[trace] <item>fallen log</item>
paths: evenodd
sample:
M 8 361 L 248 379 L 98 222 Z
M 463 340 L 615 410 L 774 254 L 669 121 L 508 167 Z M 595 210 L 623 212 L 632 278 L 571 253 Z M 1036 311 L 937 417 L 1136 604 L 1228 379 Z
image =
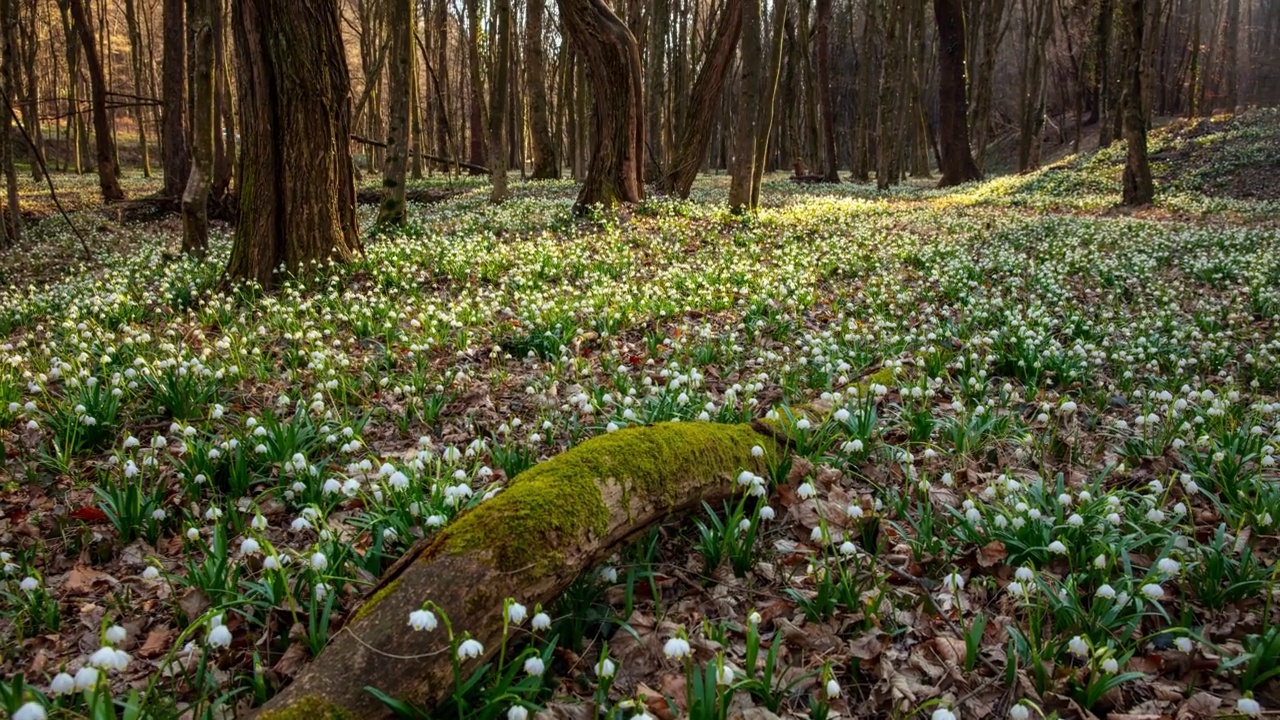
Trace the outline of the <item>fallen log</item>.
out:
M 483 656 L 463 663 L 464 677 L 496 653 L 501 643 L 503 602 L 509 597 L 529 606 L 552 603 L 574 580 L 653 525 L 709 502 L 715 504 L 734 493 L 736 476 L 745 468 L 764 475 L 766 460 L 780 450 L 773 438 L 748 426 L 687 422 L 619 430 L 590 440 L 515 477 L 505 490 L 463 515 L 394 564 L 321 654 L 282 692 L 265 705 L 257 720 L 389 718 L 393 713 L 363 689 L 371 685 L 387 695 L 432 708 L 449 695 L 455 684 L 445 631 L 413 632 L 408 625 L 409 614 L 430 600 L 448 615 L 456 632 L 466 631 L 486 648 Z M 752 451 L 757 445 L 765 451 L 762 457 Z
M 426 153 L 417 153 L 422 159 L 436 163 L 446 168 L 453 167 L 460 167 L 468 169 L 474 174 L 490 174 L 491 172 L 487 167 L 465 161 L 458 160 Z M 358 135 L 352 134 L 349 139 L 360 144 L 384 148 L 388 147 L 387 143 Z

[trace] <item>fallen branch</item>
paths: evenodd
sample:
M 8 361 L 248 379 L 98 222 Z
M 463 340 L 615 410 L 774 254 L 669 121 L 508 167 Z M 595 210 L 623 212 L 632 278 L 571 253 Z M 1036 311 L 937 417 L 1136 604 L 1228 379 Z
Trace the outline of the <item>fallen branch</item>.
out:
M 491 172 L 487 167 L 464 161 L 456 160 L 426 153 L 417 153 L 421 158 L 447 166 L 454 166 L 466 168 L 478 173 L 487 174 Z M 386 148 L 387 143 L 352 134 L 349 139 L 358 143 L 377 147 Z
M 447 614 L 457 632 L 467 632 L 486 648 L 483 657 L 463 663 L 464 678 L 496 653 L 501 643 L 503 601 L 509 597 L 527 605 L 549 604 L 576 579 L 650 527 L 708 502 L 716 504 L 733 493 L 737 474 L 744 468 L 763 474 L 765 459 L 778 451 L 774 441 L 748 426 L 687 422 L 621 430 L 594 438 L 517 476 L 504 491 L 465 514 L 396 563 L 319 657 L 263 709 L 257 720 L 288 720 L 292 718 L 391 718 L 393 713 L 363 689 L 370 685 L 391 696 L 432 709 L 454 688 L 452 660 L 445 631 L 415 632 L 408 625 L 409 614 L 430 600 Z M 765 457 L 754 457 L 754 446 L 765 448 Z

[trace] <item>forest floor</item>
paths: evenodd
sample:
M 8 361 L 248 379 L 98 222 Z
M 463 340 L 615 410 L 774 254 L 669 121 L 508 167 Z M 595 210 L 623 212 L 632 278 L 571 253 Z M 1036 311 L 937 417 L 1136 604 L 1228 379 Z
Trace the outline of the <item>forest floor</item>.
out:
M 91 261 L 57 216 L 33 225 L 25 246 L 0 252 L 0 669 L 0 713 L 37 701 L 54 717 L 230 717 L 262 702 L 318 652 L 384 570 L 416 541 L 490 496 L 521 471 L 593 434 L 668 420 L 735 422 L 768 415 L 790 435 L 795 454 L 774 466 L 765 494 L 661 527 L 581 581 L 548 612 L 550 630 L 515 622 L 504 666 L 478 673 L 441 716 L 405 709 L 407 716 L 520 717 L 516 704 L 553 718 L 588 718 L 601 696 L 613 717 L 1013 717 L 1195 718 L 1280 711 L 1280 609 L 1275 608 L 1280 540 L 1280 256 L 1280 113 L 1264 109 L 1239 118 L 1175 124 L 1153 135 L 1158 202 L 1138 211 L 1117 211 L 1123 148 L 1066 160 L 1036 173 L 940 191 L 923 179 L 881 194 L 863 185 L 801 186 L 770 177 L 758 218 L 734 218 L 723 209 L 727 178 L 700 178 L 691 201 L 649 200 L 621 217 L 573 218 L 571 182 L 519 184 L 505 206 L 488 206 L 481 179 L 423 181 L 422 188 L 462 191 L 450 200 L 415 207 L 404 231 L 369 239 L 357 263 L 268 294 L 218 288 L 230 236 L 220 227 L 207 261 L 179 259 L 179 223 L 124 224 L 91 209 L 87 180 L 54 179 L 86 198 L 72 216 L 91 239 Z

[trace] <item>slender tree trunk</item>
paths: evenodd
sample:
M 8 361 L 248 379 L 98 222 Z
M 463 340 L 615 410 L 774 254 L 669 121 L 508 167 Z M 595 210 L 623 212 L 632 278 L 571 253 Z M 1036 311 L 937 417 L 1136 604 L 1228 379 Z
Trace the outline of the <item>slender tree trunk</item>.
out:
M 360 251 L 355 214 L 354 173 L 348 147 L 351 126 L 350 83 L 339 24 L 338 0 L 238 0 L 233 3 L 233 30 L 240 74 L 238 86 L 243 144 L 239 169 L 240 211 L 227 273 L 230 278 L 252 280 L 269 289 L 274 283 L 274 270 L 282 264 L 291 272 L 302 272 L 328 263 L 348 261 Z
M 810 10 L 813 0 L 798 0 L 799 14 L 799 23 L 798 32 L 800 44 L 805 93 L 802 132 L 806 165 L 815 169 L 821 161 L 822 146 L 819 139 L 819 92 L 817 75 L 811 49 L 811 37 Z
M 181 197 L 190 171 L 190 158 L 187 150 L 184 117 L 185 109 L 186 43 L 184 21 L 184 0 L 163 0 L 163 45 L 162 68 L 163 135 L 164 195 L 175 198 Z
M 410 29 L 410 40 L 408 53 L 409 61 L 409 104 L 411 140 L 409 144 L 410 170 L 411 177 L 415 180 L 421 179 L 423 175 L 422 155 L 427 152 L 427 145 L 424 139 L 424 127 L 421 110 L 422 106 L 421 86 L 414 48 L 414 42 L 418 37 L 417 25 L 416 0 L 410 0 L 410 14 L 412 22 Z
M 491 185 L 490 202 L 496 204 L 504 202 L 508 196 L 507 180 L 508 154 L 505 131 L 510 90 L 508 86 L 511 73 L 511 28 L 512 22 L 510 0 L 494 0 L 494 9 L 496 24 L 494 74 L 491 84 L 488 125 L 489 165 L 491 172 Z
M 1045 77 L 1046 55 L 1045 48 L 1052 30 L 1053 15 L 1050 2 L 1038 0 L 1029 6 L 1023 5 L 1030 32 L 1025 59 L 1018 159 L 1020 173 L 1035 169 L 1034 156 L 1038 155 L 1038 146 L 1043 128 L 1045 111 Z
M 627 28 L 601 0 L 559 0 L 561 15 L 570 40 L 581 51 L 593 94 L 593 136 L 586 176 L 575 207 L 581 213 L 596 205 L 611 206 L 619 202 L 635 203 L 643 199 L 644 165 L 643 157 L 644 139 L 640 60 L 636 41 Z
M 213 153 L 215 125 L 214 41 L 213 16 L 216 11 L 214 0 L 188 0 L 188 21 L 191 32 L 191 92 L 192 156 L 191 171 L 182 199 L 183 229 L 183 251 L 194 257 L 203 257 L 207 251 L 209 226 L 208 211 L 213 174 Z
M 532 179 L 558 179 L 560 175 L 560 165 L 551 132 L 545 72 L 545 63 L 543 22 L 545 14 L 545 0 L 528 0 L 526 7 L 525 67 L 526 91 L 529 106 L 528 110 L 532 140 L 533 168 Z
M 1142 106 L 1143 91 L 1142 84 L 1142 54 L 1145 27 L 1144 0 L 1121 0 L 1125 18 L 1125 61 L 1124 126 L 1127 145 L 1127 156 L 1123 179 L 1123 205 L 1138 206 L 1150 204 L 1154 198 L 1154 189 L 1147 151 L 1147 123 Z
M 967 99 L 965 89 L 965 36 L 959 0 L 934 0 L 933 5 L 938 35 L 940 144 L 942 149 L 941 156 L 942 188 L 982 178 L 973 158 L 969 139 Z
M 863 24 L 859 54 L 857 109 L 854 129 L 853 168 L 853 181 L 866 183 L 869 179 L 870 167 L 870 139 L 874 125 L 872 114 L 872 100 L 875 94 L 875 79 L 876 57 L 875 48 L 876 36 L 875 31 L 877 2 L 869 0 L 866 5 L 863 17 Z
M 687 199 L 700 166 L 705 162 L 724 83 L 733 61 L 734 52 L 743 28 L 744 4 L 754 0 L 729 0 L 725 5 L 707 56 L 699 70 L 692 89 L 691 104 L 687 106 L 687 115 L 680 121 L 680 138 L 675 147 L 662 185 L 664 192 Z M 744 57 L 759 57 L 759 51 L 747 56 L 749 50 L 744 48 Z
M 23 224 L 20 210 L 18 181 L 14 161 L 14 152 L 11 138 L 13 110 L 16 95 L 17 37 L 17 26 L 19 19 L 17 0 L 0 0 L 0 88 L 3 92 L 3 105 L 0 109 L 0 152 L 0 170 L 5 175 L 6 193 L 6 210 L 0 217 L 0 246 L 20 242 L 23 231 Z
M 757 117 L 755 144 L 755 159 L 752 179 L 751 206 L 754 210 L 759 207 L 762 178 L 768 158 L 770 140 L 773 130 L 774 119 L 783 54 L 784 25 L 787 11 L 787 2 L 774 2 L 774 22 L 769 53 L 769 73 L 763 78 L 764 90 Z
M 135 7 L 135 0 L 125 0 L 125 10 L 127 30 L 129 35 L 131 68 L 135 94 L 145 96 L 143 80 L 143 42 Z M 146 130 L 145 107 L 140 104 L 135 109 L 135 119 L 139 136 L 141 160 L 144 177 L 151 178 L 150 158 Z
M 646 132 L 651 176 L 658 177 L 663 173 L 667 157 L 663 129 L 663 116 L 666 67 L 667 36 L 670 30 L 671 0 L 653 0 L 650 6 L 650 19 L 648 31 L 645 72 Z
M 467 60 L 469 75 L 469 161 L 473 164 L 483 166 L 486 161 L 486 152 L 484 144 L 485 133 L 484 114 L 485 114 L 482 66 L 479 44 L 480 33 L 479 0 L 466 0 L 465 7 L 467 18 Z
M 732 176 L 728 202 L 731 211 L 735 213 L 749 212 L 755 209 L 752 203 L 752 183 L 755 175 L 757 122 L 762 99 L 761 94 L 763 77 L 761 63 L 763 48 L 761 10 L 760 0 L 743 0 L 741 28 L 741 68 L 736 125 L 733 143 Z
M 1226 9 L 1223 28 L 1223 37 L 1221 45 L 1223 49 L 1223 59 L 1220 67 L 1223 79 L 1221 86 L 1222 107 L 1231 112 L 1235 111 L 1239 103 L 1238 83 L 1239 69 L 1239 56 L 1238 45 L 1240 38 L 1240 0 L 1226 0 Z
M 410 80 L 413 52 L 413 0 L 391 0 L 388 5 L 390 16 L 387 25 L 389 33 L 389 108 L 387 142 L 382 178 L 383 194 L 377 220 L 378 225 L 401 225 L 406 219 L 405 185 L 409 147 L 409 113 L 411 84 Z
M 229 64 L 226 54 L 226 11 L 221 0 L 216 0 L 211 21 L 214 42 L 215 94 L 215 152 L 214 175 L 211 190 L 212 197 L 221 205 L 225 202 L 233 180 L 233 170 L 236 164 L 237 132 L 231 89 Z
M 830 32 L 832 8 L 832 0 L 816 0 L 817 80 L 823 142 L 823 182 L 840 183 L 838 171 L 838 157 L 836 153 L 834 103 L 831 91 L 831 63 Z
M 99 184 L 104 201 L 109 203 L 123 200 L 125 196 L 119 184 L 114 143 L 112 137 L 106 101 L 107 94 L 106 81 L 99 59 L 92 27 L 83 4 L 83 0 L 68 0 L 69 8 L 81 42 L 89 75 L 93 102 L 93 117 Z
M 1199 114 L 1198 92 L 1201 81 L 1201 70 L 1200 66 L 1201 50 L 1202 0 L 1193 0 L 1191 37 L 1190 42 L 1190 55 L 1187 92 L 1187 117 L 1194 118 Z
M 898 56 L 898 38 L 901 33 L 901 7 L 888 6 L 883 16 L 884 25 L 880 29 L 885 40 L 884 45 L 885 51 L 881 67 L 877 121 L 877 156 L 876 171 L 877 187 L 882 190 L 888 188 L 894 181 L 893 169 L 895 157 L 898 131 L 894 124 L 894 103 L 896 84 L 893 78 L 895 63 L 889 60 Z
M 27 21 L 21 25 L 22 34 L 23 66 L 25 81 L 23 122 L 32 142 L 33 161 L 31 165 L 32 178 L 37 184 L 44 181 L 42 165 L 45 155 L 43 136 L 39 115 L 41 106 L 40 77 L 37 71 L 40 17 L 38 12 L 39 6 L 33 1 L 26 5 L 29 11 Z M 50 53 L 55 67 L 56 76 L 57 53 Z

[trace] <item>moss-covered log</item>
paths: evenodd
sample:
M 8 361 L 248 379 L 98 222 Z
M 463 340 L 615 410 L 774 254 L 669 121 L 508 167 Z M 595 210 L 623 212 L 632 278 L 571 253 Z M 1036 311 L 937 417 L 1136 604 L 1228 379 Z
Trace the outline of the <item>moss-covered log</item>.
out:
M 447 613 L 456 632 L 469 632 L 492 655 L 499 647 L 504 599 L 511 597 L 527 605 L 549 604 L 575 579 L 652 525 L 707 502 L 716 503 L 734 492 L 736 476 L 745 468 L 763 475 L 765 460 L 779 450 L 773 439 L 746 425 L 729 426 L 704 423 L 670 423 L 652 427 L 626 429 L 594 438 L 517 476 L 504 491 L 461 517 L 395 564 L 319 657 L 259 715 L 260 720 L 306 717 L 389 717 L 391 713 L 363 689 L 371 685 L 392 696 L 434 707 L 454 686 L 445 631 L 415 632 L 408 627 L 408 615 L 430 600 Z M 488 657 L 471 661 L 462 669 L 465 674 Z M 764 458 L 753 455 L 755 445 L 766 450 Z

